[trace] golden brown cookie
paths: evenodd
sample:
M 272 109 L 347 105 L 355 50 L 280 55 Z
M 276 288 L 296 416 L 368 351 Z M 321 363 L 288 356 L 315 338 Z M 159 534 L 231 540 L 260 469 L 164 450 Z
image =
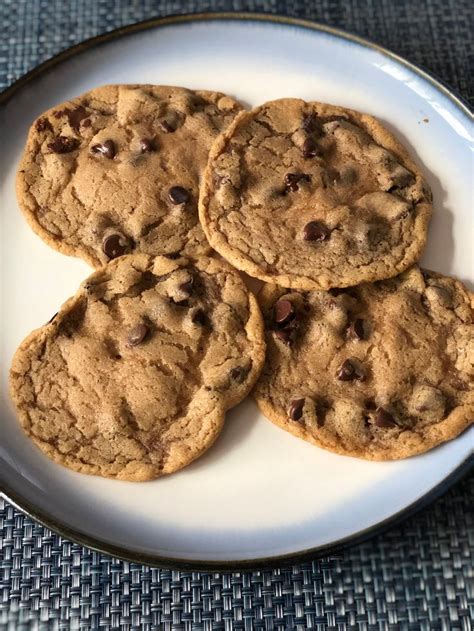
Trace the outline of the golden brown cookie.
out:
M 200 180 L 212 141 L 230 122 L 241 108 L 237 102 L 221 93 L 189 90 L 177 87 L 142 85 L 113 85 L 97 88 L 46 112 L 32 124 L 17 178 L 17 194 L 20 206 L 33 230 L 49 245 L 65 254 L 81 257 L 96 268 L 119 255 L 139 251 L 152 255 L 181 252 L 191 255 L 209 252 L 209 246 L 199 225 L 197 208 Z
M 266 327 L 267 353 L 266 364 L 254 391 L 258 404 L 265 416 L 284 429 L 323 448 L 343 454 L 376 460 L 398 459 L 421 453 L 456 436 L 474 422 L 474 297 L 459 281 L 435 273 L 422 271 L 416 266 L 398 277 L 345 290 L 313 291 L 290 290 L 266 285 L 260 295 Z
M 373 117 L 340 107 L 295 99 L 282 99 L 267 103 L 249 112 L 242 112 L 214 144 L 205 173 L 200 199 L 200 219 L 211 246 L 236 267 L 259 279 L 282 286 L 314 290 L 355 285 L 363 282 L 391 277 L 405 270 L 419 258 L 425 244 L 431 209 L 431 194 L 418 169 L 401 144 Z
M 25 432 L 52 459 L 77 471 L 125 480 L 147 480 L 181 469 L 209 448 L 221 431 L 226 410 L 240 402 L 254 385 L 263 364 L 265 352 L 261 314 L 255 298 L 247 289 L 237 273 L 225 263 L 204 257 L 194 262 L 184 258 L 173 259 L 136 254 L 119 258 L 92 275 L 82 284 L 77 294 L 66 302 L 50 322 L 29 335 L 14 355 L 10 376 L 11 394 Z

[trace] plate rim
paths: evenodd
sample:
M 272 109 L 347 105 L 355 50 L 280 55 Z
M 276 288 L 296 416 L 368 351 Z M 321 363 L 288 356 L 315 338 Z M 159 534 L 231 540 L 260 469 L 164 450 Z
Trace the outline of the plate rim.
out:
M 439 498 L 474 467 L 474 453 L 467 456 L 451 473 L 429 491 L 401 510 L 373 525 L 334 542 L 288 554 L 251 559 L 228 561 L 190 560 L 132 551 L 123 546 L 112 544 L 100 538 L 85 534 L 50 515 L 15 491 L 0 479 L 0 497 L 45 527 L 72 541 L 98 552 L 128 561 L 158 567 L 182 570 L 246 570 L 281 567 L 327 556 L 335 556 L 351 546 L 362 543 L 398 524 Z M 331 35 L 376 51 L 406 67 L 430 83 L 467 116 L 472 118 L 472 111 L 467 101 L 433 74 L 388 49 L 360 36 L 311 20 L 282 15 L 253 12 L 200 12 L 196 13 L 175 14 L 143 20 L 94 36 L 67 48 L 36 66 L 15 81 L 0 93 L 0 106 L 6 105 L 12 97 L 31 81 L 49 71 L 64 61 L 104 43 L 138 32 L 169 25 L 193 22 L 216 21 L 256 21 L 302 27 Z

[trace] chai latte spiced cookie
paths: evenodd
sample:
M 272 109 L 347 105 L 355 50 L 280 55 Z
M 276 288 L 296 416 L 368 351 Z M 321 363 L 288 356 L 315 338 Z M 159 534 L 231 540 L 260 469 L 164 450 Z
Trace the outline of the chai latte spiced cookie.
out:
M 116 257 L 134 251 L 140 251 L 151 255 L 180 252 L 194 255 L 209 252 L 210 248 L 199 225 L 197 209 L 200 177 L 207 161 L 209 149 L 216 136 L 229 124 L 241 107 L 235 100 L 221 93 L 190 90 L 178 87 L 143 85 L 113 85 L 97 88 L 45 112 L 32 124 L 17 178 L 17 194 L 20 205 L 31 227 L 46 243 L 65 254 L 81 257 L 96 268 Z
M 267 352 L 266 364 L 254 391 L 259 407 L 270 420 L 291 433 L 328 450 L 347 455 L 376 460 L 398 459 L 421 453 L 456 436 L 474 422 L 474 297 L 459 281 L 435 273 L 422 271 L 416 266 L 396 278 L 336 291 L 293 291 L 266 285 L 260 295 L 266 326 Z
M 21 344 L 13 359 L 10 376 L 11 394 L 25 432 L 50 458 L 77 471 L 125 480 L 147 480 L 181 469 L 209 448 L 222 428 L 226 411 L 244 398 L 256 381 L 264 361 L 265 348 L 261 315 L 255 297 L 249 292 L 237 273 L 225 263 L 204 257 L 194 262 L 184 258 L 174 259 L 137 254 L 118 258 L 88 278 L 74 297 L 67 301 L 49 323 L 33 332 Z
M 282 286 L 306 289 L 324 289 L 347 286 L 391 277 L 405 270 L 419 258 L 425 244 L 431 209 L 431 195 L 417 167 L 401 144 L 373 117 L 340 107 L 295 99 L 282 99 L 266 103 L 248 112 L 242 112 L 219 138 L 211 150 L 200 196 L 200 219 L 211 246 L 236 267 L 259 279 Z

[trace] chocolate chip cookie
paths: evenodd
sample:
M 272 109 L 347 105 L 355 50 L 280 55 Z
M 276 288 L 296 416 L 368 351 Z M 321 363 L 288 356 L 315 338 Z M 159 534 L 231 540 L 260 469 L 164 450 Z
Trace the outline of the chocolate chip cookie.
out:
M 220 432 L 226 411 L 244 398 L 256 380 L 263 364 L 265 352 L 262 318 L 255 297 L 249 292 L 237 273 L 225 263 L 202 256 L 194 263 L 184 258 L 172 259 L 138 254 L 117 258 L 84 281 L 76 295 L 65 303 L 49 323 L 30 334 L 14 355 L 10 376 L 11 394 L 24 430 L 50 458 L 77 471 L 125 480 L 146 480 L 173 472 L 185 466 L 209 448 Z
M 200 219 L 212 247 L 238 268 L 259 279 L 286 287 L 314 290 L 355 285 L 363 282 L 391 277 L 405 270 L 417 260 L 425 244 L 431 209 L 431 194 L 416 166 L 400 143 L 373 117 L 340 107 L 294 99 L 282 99 L 267 103 L 249 112 L 242 112 L 214 144 L 205 173 L 200 200 Z
M 398 459 L 421 453 L 456 436 L 474 422 L 474 296 L 459 281 L 435 273 L 422 271 L 416 266 L 395 278 L 342 290 L 308 292 L 265 286 L 260 296 L 266 325 L 267 355 L 265 367 L 254 391 L 259 407 L 270 420 L 291 433 L 328 450 L 347 455 L 376 460 Z
M 134 251 L 140 251 L 151 255 L 179 252 L 193 255 L 209 252 L 209 247 L 198 221 L 198 187 L 212 141 L 230 122 L 241 108 L 237 102 L 221 93 L 188 90 L 183 88 L 146 85 L 115 85 L 98 88 L 45 112 L 31 127 L 17 179 L 17 194 L 20 206 L 33 230 L 51 246 L 66 254 L 80 257 L 96 268 L 116 257 Z

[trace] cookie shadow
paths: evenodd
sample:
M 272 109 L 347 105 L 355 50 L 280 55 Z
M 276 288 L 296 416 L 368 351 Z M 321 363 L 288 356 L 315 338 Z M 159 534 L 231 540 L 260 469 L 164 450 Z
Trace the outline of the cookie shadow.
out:
M 192 463 L 186 467 L 186 472 L 191 473 L 196 472 L 197 470 L 211 466 L 219 461 L 228 457 L 231 452 L 238 448 L 242 449 L 244 442 L 249 439 L 257 423 L 260 413 L 256 404 L 250 394 L 244 401 L 234 408 L 227 412 L 222 431 L 214 443 L 205 453 Z
M 433 196 L 433 212 L 428 231 L 427 243 L 420 260 L 420 265 L 431 270 L 448 274 L 452 273 L 455 246 L 453 230 L 454 215 L 447 203 L 447 192 L 441 181 L 433 172 L 428 169 L 419 156 L 416 148 L 398 128 L 386 120 L 380 119 L 382 124 L 404 145 L 422 173 L 431 189 Z

